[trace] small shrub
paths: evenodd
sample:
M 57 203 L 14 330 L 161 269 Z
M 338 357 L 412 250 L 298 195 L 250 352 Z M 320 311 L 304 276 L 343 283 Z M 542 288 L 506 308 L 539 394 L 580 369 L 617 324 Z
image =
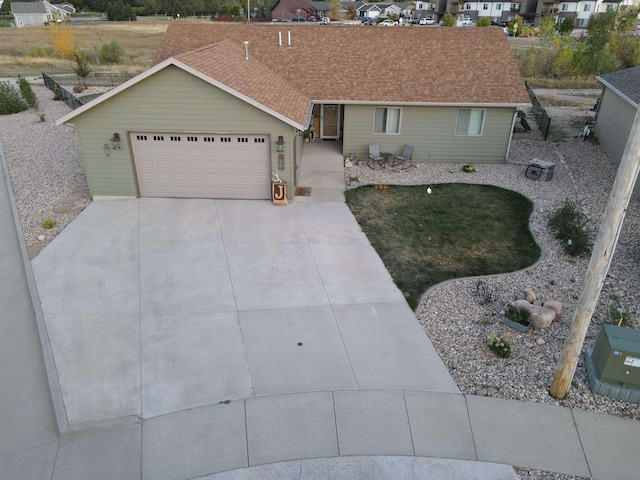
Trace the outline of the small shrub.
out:
M 117 64 L 126 53 L 124 48 L 117 40 L 113 40 L 113 41 L 107 44 L 103 44 L 100 51 L 99 58 L 101 63 Z
M 455 26 L 456 22 L 455 18 L 452 14 L 448 13 L 445 13 L 442 18 L 441 21 L 441 26 L 444 27 L 451 27 Z
M 19 77 L 18 80 L 18 85 L 21 92 L 23 98 L 29 107 L 37 109 L 38 105 L 38 100 L 30 85 L 26 79 Z
M 46 113 L 39 113 L 39 117 L 41 122 L 45 122 L 46 117 Z
M 472 173 L 476 172 L 476 169 L 471 164 L 467 164 L 462 167 L 462 171 L 466 173 Z
M 41 46 L 37 46 L 32 49 L 32 50 L 28 52 L 27 56 L 34 58 L 50 57 L 50 54 L 48 50 Z
M 59 101 L 62 100 L 62 95 L 59 87 L 56 85 L 55 87 L 53 100 Z
M 0 115 L 5 115 L 17 113 L 28 109 L 29 107 L 18 90 L 9 82 L 0 82 Z
M 509 319 L 522 325 L 528 326 L 531 321 L 531 314 L 529 310 L 525 308 L 519 308 L 512 305 L 509 305 L 505 314 L 505 317 Z
M 488 283 L 484 280 L 480 279 L 476 284 L 476 292 L 481 300 L 482 304 L 489 304 L 496 300 L 498 293 L 496 287 L 493 287 Z
M 615 306 L 610 306 L 609 311 L 610 315 L 611 323 L 618 326 L 627 326 L 630 320 L 630 316 L 628 312 Z
M 588 223 L 588 219 L 585 214 L 581 211 L 579 202 L 566 198 L 563 204 L 551 216 L 549 222 L 549 226 L 555 231 L 556 237 L 564 242 L 564 249 L 566 253 L 572 256 L 581 256 L 589 254 L 591 250 L 591 241 L 589 231 L 587 227 Z
M 476 24 L 477 27 L 487 27 L 491 25 L 491 21 L 489 17 L 485 16 L 484 16 L 477 19 Z
M 52 229 L 56 224 L 56 223 L 54 219 L 49 217 L 50 218 L 46 218 L 42 221 L 42 225 L 44 229 Z
M 489 335 L 489 339 L 488 348 L 496 355 L 502 358 L 509 358 L 512 353 L 512 348 L 511 343 L 508 338 L 504 337 L 500 337 L 493 333 Z

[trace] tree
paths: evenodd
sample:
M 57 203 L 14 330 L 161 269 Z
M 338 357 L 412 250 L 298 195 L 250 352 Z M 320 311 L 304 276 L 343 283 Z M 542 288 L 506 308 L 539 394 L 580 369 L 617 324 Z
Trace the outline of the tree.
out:
M 71 27 L 67 26 L 65 22 L 59 23 L 55 22 L 50 24 L 48 32 L 49 34 L 49 42 L 54 52 L 58 57 L 66 59 L 72 57 L 75 50 L 75 38 L 74 33 Z
M 515 36 L 516 36 L 522 33 L 523 29 L 523 22 L 521 17 L 520 16 L 516 16 L 515 18 L 508 23 L 508 29 L 509 33 Z
M 487 27 L 491 25 L 491 21 L 489 17 L 480 17 L 476 22 L 476 26 L 479 27 Z
M 561 22 L 558 22 L 557 26 L 557 30 L 560 35 L 568 35 L 573 31 L 574 27 L 574 21 L 573 19 L 569 17 L 565 17 Z
M 354 6 L 353 5 L 349 5 L 347 11 L 346 17 L 350 20 L 354 20 L 356 19 L 358 15 L 356 10 Z
M 0 14 L 10 14 L 11 10 L 11 6 L 10 8 L 11 2 L 14 0 L 4 0 L 2 4 L 1 6 L 0 4 Z
M 76 63 L 76 67 L 74 67 L 74 71 L 81 80 L 86 89 L 86 79 L 91 72 L 91 70 L 85 54 L 84 54 L 77 49 L 74 53 L 74 59 Z
M 442 27 L 451 27 L 455 25 L 456 23 L 455 18 L 449 13 L 445 13 L 441 19 L 441 23 Z
M 544 44 L 548 45 L 552 44 L 555 37 L 556 25 L 555 18 L 551 15 L 544 16 L 540 25 L 541 40 Z
M 340 7 L 339 0 L 331 0 L 330 5 L 330 12 L 329 16 L 331 20 L 339 20 L 340 18 Z

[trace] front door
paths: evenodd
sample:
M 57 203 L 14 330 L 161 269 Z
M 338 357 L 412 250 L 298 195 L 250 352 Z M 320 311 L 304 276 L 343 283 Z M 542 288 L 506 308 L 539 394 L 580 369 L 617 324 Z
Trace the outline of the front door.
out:
M 322 139 L 338 139 L 339 137 L 340 122 L 339 107 L 338 105 L 323 105 L 321 106 L 320 131 L 320 135 Z

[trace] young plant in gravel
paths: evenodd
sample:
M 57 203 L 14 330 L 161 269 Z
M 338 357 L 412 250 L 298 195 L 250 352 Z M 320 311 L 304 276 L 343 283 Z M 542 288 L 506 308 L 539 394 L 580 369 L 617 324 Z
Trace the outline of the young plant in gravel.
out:
M 509 358 L 512 353 L 512 347 L 511 343 L 509 339 L 505 337 L 501 337 L 493 333 L 488 336 L 489 339 L 488 348 L 496 355 L 502 358 Z
M 36 109 L 38 108 L 38 100 L 36 95 L 28 82 L 25 78 L 19 77 L 18 80 L 18 85 L 21 92 L 23 98 L 29 107 Z
M 563 203 L 551 216 L 549 220 L 549 225 L 555 232 L 557 238 L 563 241 L 565 252 L 572 256 L 581 256 L 588 255 L 591 250 L 591 243 L 590 234 L 587 226 L 589 221 L 586 215 L 582 212 L 580 202 L 567 198 Z
M 54 219 L 49 217 L 50 218 L 47 218 L 43 219 L 42 224 L 43 228 L 46 229 L 52 229 L 56 224 L 55 220 Z
M 0 115 L 7 115 L 21 112 L 28 109 L 29 107 L 22 97 L 19 91 L 10 83 L 5 81 L 6 82 L 0 82 Z

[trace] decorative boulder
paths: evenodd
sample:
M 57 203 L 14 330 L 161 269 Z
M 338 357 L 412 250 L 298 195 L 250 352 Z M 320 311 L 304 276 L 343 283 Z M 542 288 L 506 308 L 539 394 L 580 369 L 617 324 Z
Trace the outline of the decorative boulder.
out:
M 544 303 L 543 306 L 552 310 L 554 310 L 558 317 L 559 316 L 560 316 L 562 312 L 563 305 L 561 302 L 553 300 L 549 300 Z
M 556 317 L 556 312 L 543 306 L 535 306 L 524 300 L 516 300 L 513 304 L 515 307 L 528 309 L 531 314 L 532 324 L 535 328 L 548 328 Z
M 537 297 L 534 291 L 530 288 L 526 288 L 525 290 L 526 300 L 530 303 L 532 303 L 537 300 Z

